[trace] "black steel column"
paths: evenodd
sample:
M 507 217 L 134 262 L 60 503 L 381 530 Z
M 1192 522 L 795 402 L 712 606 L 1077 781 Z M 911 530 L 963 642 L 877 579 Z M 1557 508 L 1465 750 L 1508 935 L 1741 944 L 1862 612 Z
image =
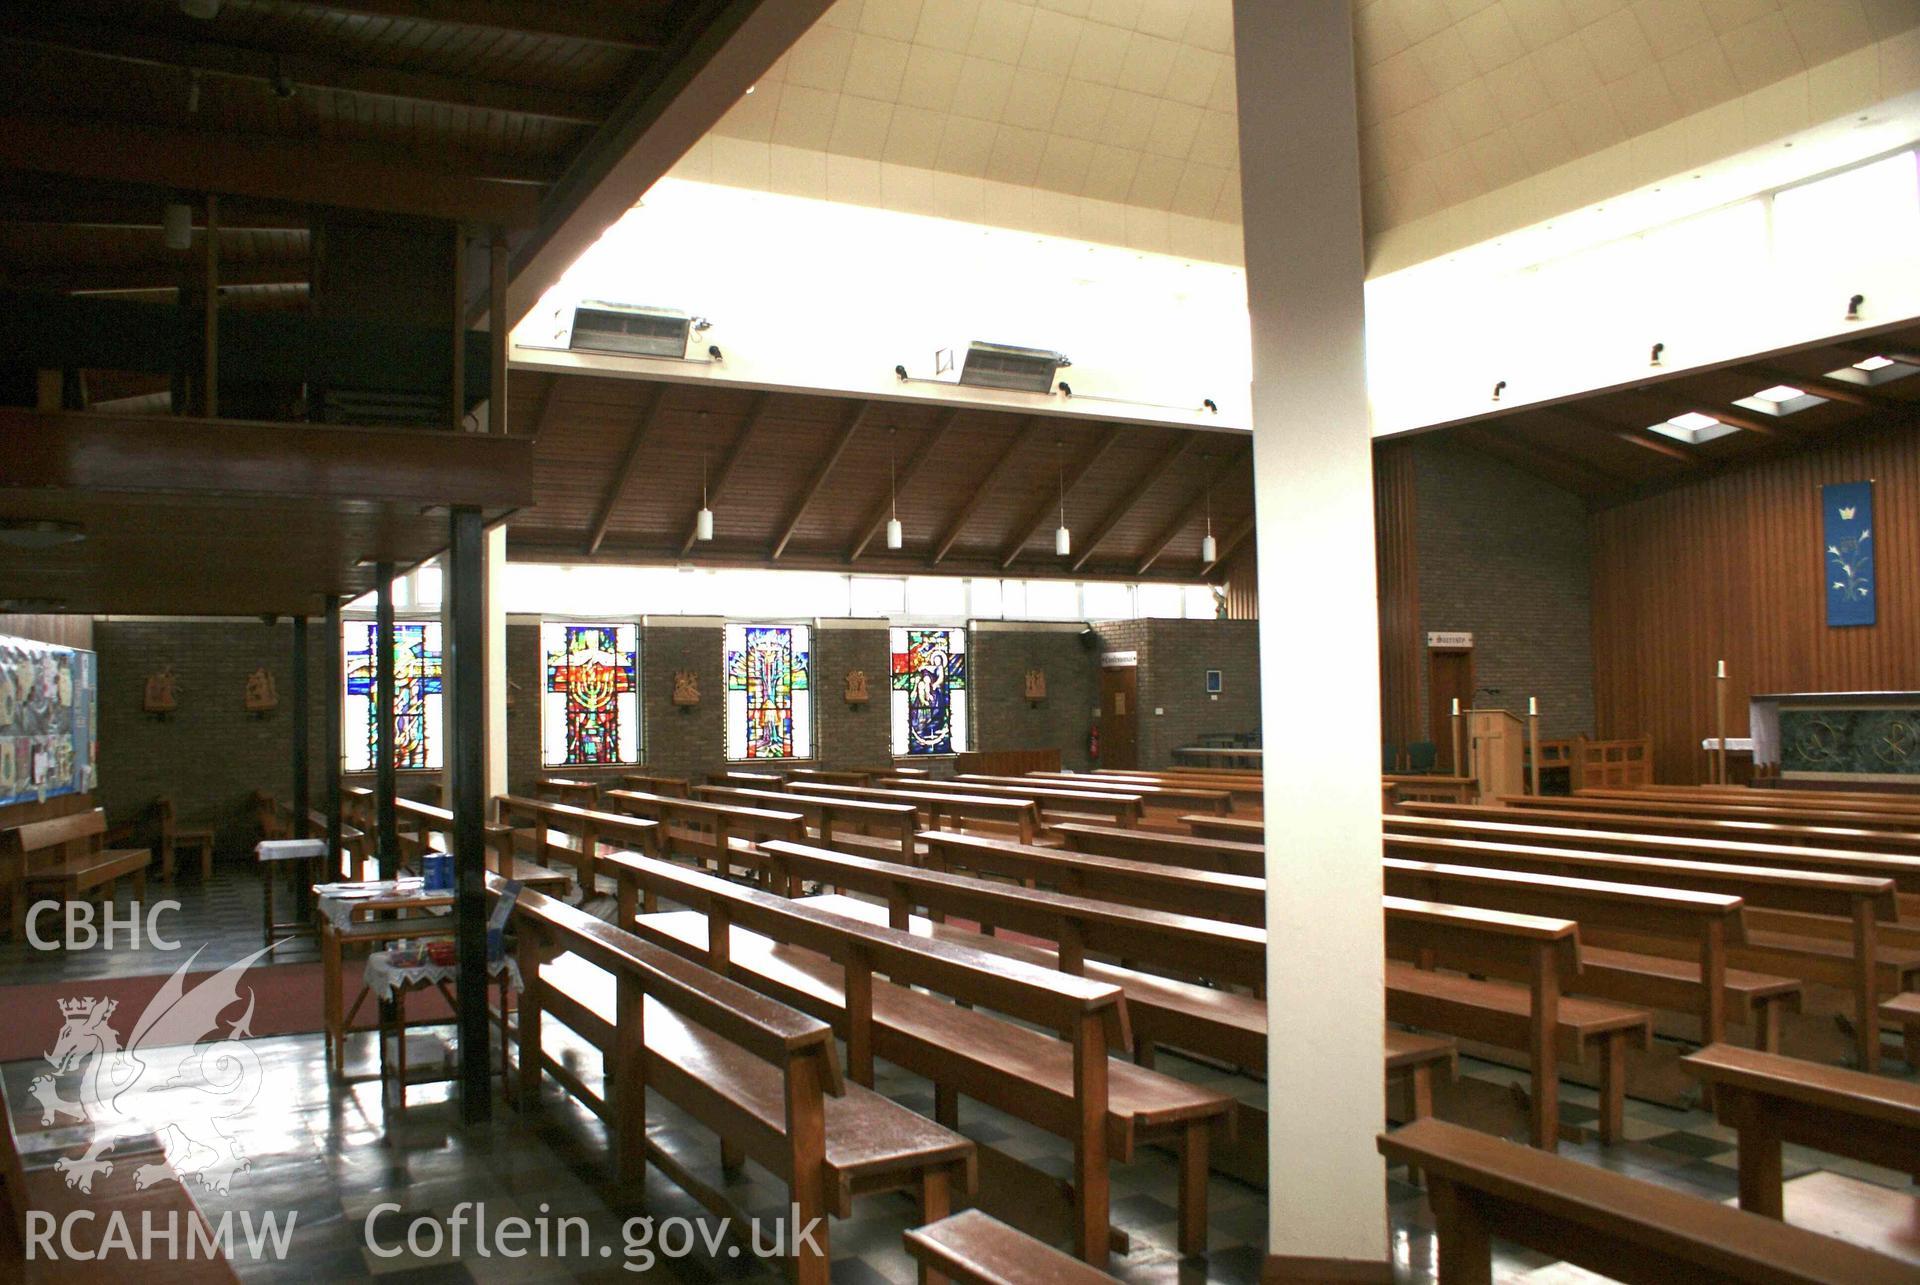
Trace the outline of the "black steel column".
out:
M 485 533 L 480 510 L 456 507 L 452 512 L 449 586 L 451 609 L 450 751 L 446 757 L 452 785 L 451 809 L 454 815 L 455 937 L 458 960 L 457 998 L 462 1116 L 467 1123 L 483 1122 L 490 1117 L 491 1097 L 490 1027 L 488 1019 L 484 823 L 486 680 L 483 570 Z
M 293 668 L 292 764 L 293 778 L 292 806 L 293 810 L 293 837 L 303 839 L 310 836 L 310 777 L 308 649 L 308 618 L 304 615 L 293 616 L 292 664 Z
M 343 765 L 344 686 L 340 600 L 330 596 L 326 602 L 323 644 L 326 649 L 324 663 L 323 730 L 325 790 L 329 853 L 327 879 L 340 879 L 340 856 L 343 845 L 343 827 L 341 773 Z
M 393 563 L 377 563 L 376 634 L 376 742 L 377 878 L 395 878 L 400 865 L 395 805 L 396 767 L 394 612 L 392 591 Z

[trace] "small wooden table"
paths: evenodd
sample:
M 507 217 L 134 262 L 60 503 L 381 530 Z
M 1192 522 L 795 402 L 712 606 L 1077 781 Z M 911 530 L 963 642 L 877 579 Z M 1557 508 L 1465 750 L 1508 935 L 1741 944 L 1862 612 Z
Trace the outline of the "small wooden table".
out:
M 456 1076 L 442 1075 L 420 1076 L 410 1074 L 407 1062 L 406 1036 L 408 1025 L 405 1009 L 408 994 L 437 989 L 455 1014 L 459 1006 L 449 986 L 458 978 L 458 965 L 439 965 L 424 959 L 412 964 L 395 962 L 393 951 L 377 951 L 367 959 L 365 989 L 376 994 L 380 1010 L 380 1070 L 383 1101 L 390 1093 L 397 1109 L 405 1110 L 408 1085 L 443 1081 Z M 521 978 L 512 956 L 505 956 L 488 964 L 488 981 L 500 987 L 501 1076 L 507 1075 L 510 995 L 522 988 Z M 421 1024 L 438 1025 L 438 1020 Z
M 274 907 L 274 887 L 280 863 L 295 862 L 296 887 L 309 886 L 315 864 L 326 858 L 328 850 L 324 841 L 315 839 L 296 840 L 263 840 L 255 846 L 256 859 L 260 866 L 263 892 L 263 942 L 271 955 L 275 947 L 275 933 L 281 931 L 303 935 L 314 932 L 310 906 L 298 907 L 305 913 L 290 921 L 276 922 Z
M 329 1072 L 336 1080 L 344 1077 L 344 1035 L 368 993 L 364 985 L 350 1012 L 346 1010 L 342 973 L 344 948 L 347 944 L 451 937 L 454 932 L 454 918 L 448 913 L 454 902 L 453 893 L 424 893 L 422 879 L 362 884 L 338 883 L 314 885 L 323 967 L 323 1021 Z

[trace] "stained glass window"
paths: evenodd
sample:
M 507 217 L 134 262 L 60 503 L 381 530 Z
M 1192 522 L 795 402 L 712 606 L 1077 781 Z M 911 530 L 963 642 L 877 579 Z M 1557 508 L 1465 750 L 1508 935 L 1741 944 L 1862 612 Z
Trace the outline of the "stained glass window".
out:
M 892 652 L 890 678 L 892 709 L 892 748 L 895 755 L 955 754 L 969 748 L 966 630 L 895 628 L 890 631 Z
M 810 628 L 800 625 L 754 625 L 728 624 L 725 629 L 725 681 L 727 756 L 734 761 L 812 757 Z
M 393 640 L 395 675 L 395 766 L 400 769 L 439 769 L 442 765 L 442 629 L 438 621 L 396 622 Z M 375 622 L 351 621 L 345 624 L 346 684 L 344 744 L 345 766 L 348 771 L 369 771 L 375 767 L 377 748 Z
M 548 766 L 566 766 L 638 763 L 640 747 L 635 625 L 627 624 L 544 623 L 542 627 L 543 657 L 543 763 Z

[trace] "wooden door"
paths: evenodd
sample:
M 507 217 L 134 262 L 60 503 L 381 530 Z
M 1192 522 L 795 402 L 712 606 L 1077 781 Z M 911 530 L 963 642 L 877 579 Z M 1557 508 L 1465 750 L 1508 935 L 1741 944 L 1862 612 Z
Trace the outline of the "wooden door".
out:
M 1100 750 L 1098 766 L 1105 769 L 1133 769 L 1138 767 L 1137 742 L 1138 717 L 1137 702 L 1137 669 L 1133 667 L 1102 668 L 1100 687 Z
M 1452 706 L 1456 698 L 1463 711 L 1471 707 L 1474 688 L 1471 650 L 1452 650 L 1430 649 L 1428 678 L 1429 738 L 1438 749 L 1438 770 L 1443 774 L 1460 775 L 1463 769 L 1454 762 Z

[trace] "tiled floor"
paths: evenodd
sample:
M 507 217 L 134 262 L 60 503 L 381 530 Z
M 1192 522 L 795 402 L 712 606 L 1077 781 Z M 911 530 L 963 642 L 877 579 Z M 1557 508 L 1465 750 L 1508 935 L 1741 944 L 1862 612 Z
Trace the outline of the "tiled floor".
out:
M 598 1119 L 549 1084 L 541 1112 L 526 1118 L 497 1103 L 493 1124 L 463 1129 L 446 1085 L 414 1089 L 404 1114 L 385 1110 L 377 1082 L 336 1085 L 325 1076 L 319 1036 L 252 1039 L 265 1073 L 260 1097 L 229 1127 L 252 1163 L 225 1194 L 198 1194 L 209 1216 L 274 1213 L 294 1219 L 284 1258 L 240 1259 L 245 1282 L 387 1280 L 406 1283 L 656 1279 L 691 1282 L 768 1276 L 741 1244 L 720 1236 L 715 1218 L 654 1170 L 641 1190 L 612 1180 L 604 1130 Z M 1210 1183 L 1211 1251 L 1204 1259 L 1180 1259 L 1173 1247 L 1175 1171 L 1171 1157 L 1152 1151 L 1113 1172 L 1113 1220 L 1135 1237 L 1133 1253 L 1114 1261 L 1115 1274 L 1134 1282 L 1257 1281 L 1265 1221 L 1264 1192 L 1217 1174 Z M 1719 1200 L 1734 1193 L 1733 1143 L 1707 1114 L 1629 1101 L 1627 1139 L 1607 1148 L 1587 1139 L 1563 1146 L 1566 1155 Z M 181 884 L 177 934 L 191 947 L 205 942 L 204 963 L 228 962 L 256 949 L 260 939 L 260 888 L 251 871 L 221 870 L 210 889 Z M 837 1282 L 912 1281 L 914 1267 L 899 1246 L 913 1209 L 902 1197 L 871 1197 L 830 1230 Z M 424 1217 L 443 1231 L 464 1201 L 484 1204 L 483 1223 L 497 1229 L 506 1218 L 570 1219 L 566 1253 L 514 1258 L 474 1252 L 470 1219 L 462 1254 L 424 1242 L 407 1251 L 406 1230 Z M 782 1186 L 752 1165 L 733 1180 L 722 1175 L 712 1136 L 657 1098 L 649 1104 L 650 1134 L 751 1215 L 776 1216 L 785 1201 Z M 9 944 L 0 949 L 0 984 L 60 978 L 85 979 L 172 970 L 179 956 L 118 950 L 51 956 Z M 961 1113 L 964 1133 L 1055 1175 L 1070 1173 L 1071 1154 L 1064 1142 L 969 1102 Z M 1424 1196 L 1395 1170 L 1388 1178 L 1394 1249 L 1406 1282 L 1431 1281 L 1433 1248 Z M 656 1245 L 630 1245 L 631 1218 L 684 1219 L 714 1238 L 711 1251 L 697 1234 L 691 1255 L 638 1271 Z M 1787 1148 L 1788 1176 L 1820 1166 L 1908 1190 L 1902 1175 Z M 1501 1251 L 1501 1278 L 1563 1281 L 1576 1276 L 1534 1253 Z M 1162 1068 L 1258 1100 L 1260 1084 L 1163 1054 Z M 880 1091 L 921 1111 L 932 1110 L 928 1084 L 882 1065 Z M 28 1082 L 46 1067 L 30 1060 L 0 1067 L 0 1083 L 17 1112 L 30 1102 Z M 1494 1098 L 1524 1076 L 1506 1068 L 1466 1060 L 1462 1071 Z M 1564 1116 L 1575 1127 L 1593 1119 L 1593 1092 L 1567 1085 Z M 368 1073 L 376 1049 L 368 1036 L 350 1048 L 350 1073 Z M 563 1053 L 591 1080 L 598 1076 L 598 1054 L 582 1044 Z M 304 943 L 288 959 L 313 957 Z

